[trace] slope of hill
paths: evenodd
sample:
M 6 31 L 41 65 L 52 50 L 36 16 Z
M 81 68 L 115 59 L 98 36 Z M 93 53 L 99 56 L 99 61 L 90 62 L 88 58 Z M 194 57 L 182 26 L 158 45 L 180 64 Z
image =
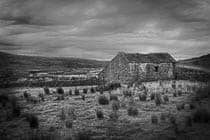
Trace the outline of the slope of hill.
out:
M 199 57 L 189 59 L 183 60 L 178 61 L 178 64 L 181 65 L 185 65 L 194 67 L 198 67 L 206 69 L 210 69 L 210 54 L 209 54 Z
M 66 58 L 58 57 L 46 57 L 34 56 L 16 55 L 3 52 L 0 52 L 0 71 L 5 71 L 11 70 L 11 71 L 24 74 L 26 72 L 30 70 L 38 69 L 38 70 L 57 71 L 71 71 L 72 69 L 91 68 L 98 68 L 103 67 L 106 63 L 105 61 L 101 61 L 85 59 L 75 58 L 70 58 L 64 57 Z

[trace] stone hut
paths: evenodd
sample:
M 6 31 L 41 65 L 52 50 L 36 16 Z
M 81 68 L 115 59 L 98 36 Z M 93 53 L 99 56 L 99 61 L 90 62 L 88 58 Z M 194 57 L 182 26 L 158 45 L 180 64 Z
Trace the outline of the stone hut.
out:
M 118 82 L 124 84 L 129 84 L 137 82 L 148 81 L 160 80 L 173 79 L 175 76 L 175 60 L 170 54 L 166 53 L 153 53 L 147 54 L 131 53 L 119 52 L 104 68 L 99 74 L 99 78 L 104 82 L 109 83 L 114 82 Z

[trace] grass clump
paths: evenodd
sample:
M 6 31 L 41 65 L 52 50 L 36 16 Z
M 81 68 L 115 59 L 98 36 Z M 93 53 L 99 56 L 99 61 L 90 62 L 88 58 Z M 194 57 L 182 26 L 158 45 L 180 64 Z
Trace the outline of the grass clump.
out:
M 155 93 L 151 93 L 150 96 L 150 100 L 154 100 L 155 98 Z
M 155 95 L 155 102 L 156 106 L 160 106 L 162 102 L 161 94 L 157 93 Z
M 79 89 L 75 88 L 75 93 L 74 91 L 75 95 L 79 96 L 78 95 L 80 94 Z
M 123 93 L 124 97 L 131 97 L 132 96 L 132 92 L 130 90 L 126 89 L 127 90 L 123 90 Z
M 200 107 L 198 108 L 197 108 L 193 114 L 193 121 L 197 123 L 206 123 L 210 122 L 210 111 L 205 107 Z
M 144 93 L 145 94 L 139 94 L 139 100 L 142 101 L 146 101 L 147 97 L 148 96 Z
M 118 111 L 120 107 L 120 105 L 119 101 L 113 101 L 112 104 L 112 110 L 114 111 Z
M 104 115 L 101 109 L 96 109 L 96 117 L 99 119 L 103 119 L 104 117 Z
M 130 106 L 127 110 L 128 115 L 131 116 L 137 116 L 138 114 L 138 109 L 135 107 L 134 106 Z
M 154 124 L 158 124 L 158 116 L 154 114 L 152 115 L 151 116 L 151 123 Z
M 64 91 L 62 87 L 58 87 L 56 90 L 57 93 L 60 94 L 64 94 Z
M 115 100 L 113 101 L 118 101 L 118 96 L 114 94 L 110 94 L 110 101 Z
M 105 105 L 109 104 L 109 102 L 108 98 L 104 95 L 100 95 L 98 98 L 98 103 L 101 105 Z
M 50 93 L 50 91 L 48 87 L 44 87 L 43 90 L 44 90 L 44 94 L 49 95 Z
M 84 88 L 83 91 L 84 94 L 87 94 L 88 93 L 88 89 L 86 88 Z
M 37 129 L 39 126 L 39 122 L 38 117 L 34 114 L 24 114 L 24 116 L 29 123 L 30 127 L 30 128 L 35 129 Z

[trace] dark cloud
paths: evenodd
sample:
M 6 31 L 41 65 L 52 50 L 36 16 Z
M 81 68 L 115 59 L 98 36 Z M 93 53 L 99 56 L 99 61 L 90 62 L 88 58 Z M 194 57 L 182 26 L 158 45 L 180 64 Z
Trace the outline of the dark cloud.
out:
M 174 54 L 176 58 L 181 58 L 203 54 L 210 51 L 207 46 L 210 42 L 210 4 L 209 0 L 0 0 L 0 21 L 6 22 L 7 24 L 0 22 L 0 38 L 2 37 L 8 41 L 1 40 L 1 46 L 7 46 L 11 50 L 16 46 L 23 46 L 18 48 L 20 52 L 24 53 L 31 52 L 42 55 L 76 56 L 98 58 L 103 59 L 107 59 L 114 55 L 117 51 L 144 52 L 144 53 L 162 51 L 167 51 Z

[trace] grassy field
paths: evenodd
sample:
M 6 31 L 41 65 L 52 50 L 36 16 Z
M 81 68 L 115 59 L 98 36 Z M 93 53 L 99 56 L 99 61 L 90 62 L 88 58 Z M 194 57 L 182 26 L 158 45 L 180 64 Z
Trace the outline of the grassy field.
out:
M 3 138 L 14 139 L 22 138 L 29 139 L 24 137 L 29 136 L 33 133 L 46 135 L 50 134 L 53 138 L 62 139 L 68 138 L 71 139 L 82 139 L 91 137 L 91 139 L 137 139 L 207 139 L 210 135 L 210 123 L 195 123 L 193 122 L 191 127 L 189 116 L 191 119 L 191 114 L 194 112 L 196 107 L 201 104 L 208 105 L 209 99 L 208 97 L 203 100 L 198 102 L 192 102 L 196 95 L 197 89 L 206 85 L 207 83 L 183 81 L 176 81 L 176 89 L 172 88 L 172 81 L 163 81 L 160 87 L 160 82 L 152 82 L 144 83 L 147 91 L 146 101 L 139 101 L 139 95 L 142 91 L 138 88 L 132 88 L 128 89 L 133 92 L 131 97 L 125 97 L 123 93 L 127 88 L 123 87 L 110 91 L 105 91 L 102 95 L 98 92 L 92 93 L 88 90 L 88 94 L 83 94 L 82 89 L 86 88 L 90 89 L 92 87 L 83 86 L 75 88 L 80 89 L 80 95 L 69 95 L 69 88 L 74 92 L 75 87 L 63 87 L 64 91 L 64 100 L 57 100 L 56 88 L 50 88 L 51 95 L 44 95 L 45 101 L 40 101 L 37 103 L 32 103 L 23 98 L 23 92 L 26 91 L 33 96 L 38 97 L 40 93 L 44 93 L 43 88 L 20 88 L 13 89 L 12 93 L 17 96 L 21 107 L 22 107 L 21 114 L 29 113 L 37 115 L 39 122 L 39 129 L 31 129 L 27 121 L 22 116 L 6 120 L 1 120 L 0 125 L 0 133 Z M 116 111 L 112 108 L 115 101 L 109 101 L 109 104 L 105 105 L 100 105 L 97 99 L 101 96 L 106 96 L 109 100 L 110 95 L 117 95 L 119 105 Z M 152 93 L 161 93 L 161 99 L 166 95 L 170 101 L 163 102 L 159 105 L 156 105 L 155 100 L 151 100 Z M 137 109 L 138 114 L 132 115 L 128 115 L 128 108 L 131 107 Z M 103 118 L 97 118 L 96 111 L 99 110 L 103 113 Z M 179 105 L 183 105 L 182 109 L 177 109 Z M 3 112 L 0 118 L 3 118 L 5 112 Z M 192 105 L 195 106 L 191 108 L 188 107 Z M 66 124 L 70 121 L 70 126 Z M 0 107 L 2 111 L 4 107 Z M 174 94 L 174 93 L 176 93 L 176 98 Z

